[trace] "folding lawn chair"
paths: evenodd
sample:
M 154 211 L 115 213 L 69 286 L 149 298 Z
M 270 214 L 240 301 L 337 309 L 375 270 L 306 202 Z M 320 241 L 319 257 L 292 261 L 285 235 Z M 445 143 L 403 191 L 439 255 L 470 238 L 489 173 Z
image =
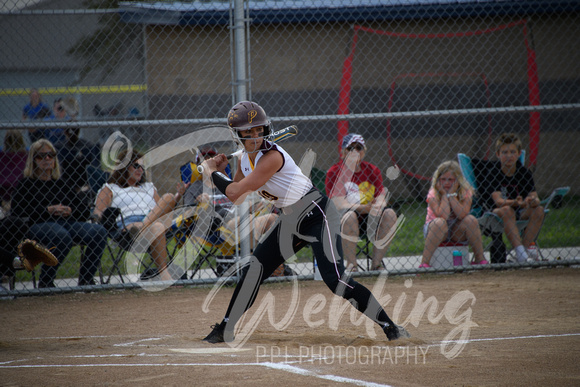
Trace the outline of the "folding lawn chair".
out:
M 195 208 L 193 215 L 185 216 L 178 216 L 173 222 L 171 227 L 166 235 L 172 238 L 175 248 L 173 254 L 179 249 L 183 248 L 186 243 L 192 244 L 195 258 L 195 262 L 192 268 L 192 272 L 189 278 L 193 279 L 195 275 L 199 273 L 202 278 L 202 269 L 207 268 L 217 277 L 220 277 L 230 266 L 236 262 L 237 252 L 237 246 L 233 243 L 237 238 L 233 237 L 232 232 L 225 227 L 221 225 L 221 220 L 216 213 L 209 213 L 209 205 L 200 205 Z
M 118 209 L 110 208 L 112 209 L 107 209 L 103 215 L 101 222 L 109 234 L 109 243 L 107 243 L 107 249 L 113 261 L 113 265 L 109 271 L 108 277 L 103 283 L 108 284 L 115 273 L 117 273 L 120 279 L 121 283 L 124 283 L 123 275 L 119 265 L 124 252 L 119 247 L 119 243 L 113 239 L 114 232 L 116 231 L 116 219 L 120 213 Z M 89 165 L 86 167 L 87 181 L 93 197 L 96 198 L 98 192 L 108 180 L 110 174 L 107 172 L 93 166 Z

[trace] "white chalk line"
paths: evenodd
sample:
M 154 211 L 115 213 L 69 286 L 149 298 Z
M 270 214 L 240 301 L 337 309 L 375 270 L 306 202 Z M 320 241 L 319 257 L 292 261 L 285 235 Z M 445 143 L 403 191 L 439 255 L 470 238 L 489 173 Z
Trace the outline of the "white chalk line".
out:
M 456 343 L 460 344 L 465 343 L 465 344 L 477 342 L 494 341 L 510 340 L 525 339 L 548 338 L 559 337 L 580 336 L 580 333 L 570 333 L 566 334 L 543 335 L 523 336 L 512 337 L 496 338 L 485 338 L 477 339 L 459 340 L 455 340 L 441 341 L 441 344 L 445 344 Z
M 163 337 L 146 338 L 130 342 L 126 343 L 119 344 L 115 344 L 112 346 L 119 347 L 127 347 L 137 345 L 144 342 L 154 341 L 158 341 L 163 339 L 164 338 L 171 337 L 171 335 L 167 335 Z
M 252 348 L 234 348 L 214 347 L 209 348 L 168 348 L 172 351 L 180 353 L 189 354 L 227 354 L 241 352 L 250 351 Z
M 420 346 L 428 349 L 433 348 L 440 347 L 444 345 L 455 344 L 467 344 L 481 342 L 499 341 L 514 340 L 528 339 L 551 338 L 565 337 L 576 336 L 580 336 L 580 333 L 570 333 L 568 334 L 540 335 L 534 335 L 522 336 L 510 337 L 488 338 L 473 339 L 463 340 L 443 340 L 437 343 L 427 344 Z
M 256 363 L 171 363 L 123 364 L 112 363 L 100 364 L 57 364 L 51 365 L 47 364 L 33 365 L 0 365 L 0 369 L 37 368 L 79 368 L 102 367 L 206 367 L 211 366 L 215 367 L 248 366 L 256 366 L 269 368 L 297 374 L 301 375 L 314 377 L 335 382 L 355 384 L 355 385 L 373 387 L 390 387 L 390 385 L 380 384 L 365 381 L 356 379 L 342 377 L 334 375 L 324 375 L 285 363 L 260 362 Z M 580 336 L 580 333 L 569 333 L 567 334 L 539 335 L 533 335 L 510 337 L 487 338 L 463 340 L 452 340 L 442 341 L 438 344 L 432 344 L 429 346 L 437 346 L 452 343 L 464 343 L 466 344 L 480 342 L 529 339 L 552 338 L 576 336 Z M 134 344 L 148 339 L 144 339 L 133 342 Z M 158 340 L 161 338 L 150 338 L 150 340 Z M 110 356 L 127 356 L 118 354 Z M 157 355 L 142 355 L 152 357 Z M 70 356 L 78 358 L 82 356 Z
M 267 362 L 265 363 L 255 363 L 258 365 L 273 369 L 280 370 L 301 375 L 306 376 L 310 376 L 330 381 L 344 383 L 348 383 L 360 386 L 377 387 L 391 387 L 390 385 L 380 384 L 370 382 L 356 379 L 342 377 L 334 375 L 323 375 L 297 367 L 288 364 L 280 363 L 271 363 Z
M 305 376 L 310 376 L 335 382 L 348 383 L 360 386 L 371 387 L 391 387 L 390 385 L 380 384 L 332 375 L 322 375 L 297 367 L 282 363 L 269 363 L 266 362 L 262 363 L 189 363 L 137 364 L 118 364 L 114 363 L 100 364 L 83 364 L 75 365 L 71 364 L 51 365 L 37 365 L 5 366 L 0 366 L 0 369 L 7 368 L 13 369 L 18 368 L 64 368 L 121 367 L 205 367 L 209 366 L 218 367 L 225 367 L 240 366 L 244 367 L 255 366 L 263 367 L 288 372 Z
M 77 355 L 61 356 L 64 358 L 103 358 L 124 357 L 129 357 L 133 358 L 138 357 L 166 357 L 169 355 L 165 354 L 152 354 L 140 353 L 138 354 L 117 354 L 95 355 Z
M 62 336 L 42 337 L 20 338 L 20 340 L 74 340 L 91 339 L 112 338 L 121 337 L 119 336 L 109 336 L 103 335 L 101 336 Z M 118 347 L 144 346 L 150 346 L 150 344 L 144 345 L 140 343 L 146 343 L 152 341 L 158 341 L 169 337 L 173 337 L 173 335 L 165 335 L 161 337 L 148 337 L 128 342 L 127 343 L 113 344 L 113 346 Z M 161 346 L 166 346 L 165 344 Z
M 20 338 L 20 340 L 75 340 L 86 339 L 103 338 L 120 337 L 118 336 L 103 335 L 99 335 L 97 336 L 63 336 L 41 337 Z

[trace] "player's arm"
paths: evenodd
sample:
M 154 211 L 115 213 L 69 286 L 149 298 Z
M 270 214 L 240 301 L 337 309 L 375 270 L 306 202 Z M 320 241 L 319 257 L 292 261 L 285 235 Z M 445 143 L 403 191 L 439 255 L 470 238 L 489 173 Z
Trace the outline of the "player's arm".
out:
M 244 178 L 244 176 L 241 169 L 241 160 L 238 160 L 237 165 L 236 171 L 234 175 L 234 181 L 237 182 L 238 182 Z
M 238 181 L 234 181 L 227 185 L 225 193 L 230 200 L 235 203 L 246 195 L 257 190 L 265 184 L 283 165 L 283 157 L 280 152 L 274 151 L 270 151 L 265 154 L 252 172 Z

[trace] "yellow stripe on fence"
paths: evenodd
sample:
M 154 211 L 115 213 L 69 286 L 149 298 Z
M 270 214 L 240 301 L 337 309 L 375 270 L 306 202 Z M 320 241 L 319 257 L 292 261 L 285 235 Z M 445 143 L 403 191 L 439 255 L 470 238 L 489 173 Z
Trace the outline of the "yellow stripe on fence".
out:
M 37 88 L 41 94 L 52 95 L 75 94 L 79 93 L 82 94 L 96 94 L 119 93 L 130 93 L 147 91 L 147 84 L 142 84 L 140 85 L 122 85 L 100 86 L 86 86 L 64 87 L 55 87 Z M 0 96 L 11 96 L 28 95 L 30 92 L 30 88 L 14 88 L 8 89 L 0 89 Z

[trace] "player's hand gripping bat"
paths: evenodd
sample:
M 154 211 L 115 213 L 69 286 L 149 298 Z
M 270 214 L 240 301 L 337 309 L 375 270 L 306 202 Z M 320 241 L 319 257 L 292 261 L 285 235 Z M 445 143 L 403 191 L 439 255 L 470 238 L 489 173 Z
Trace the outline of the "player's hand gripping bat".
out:
M 286 139 L 294 136 L 298 134 L 297 126 L 293 125 L 274 132 L 272 134 L 273 142 L 277 143 Z M 240 149 L 227 156 L 228 161 L 232 158 L 241 154 L 243 150 Z M 197 166 L 197 171 L 202 175 L 204 169 L 202 165 Z

